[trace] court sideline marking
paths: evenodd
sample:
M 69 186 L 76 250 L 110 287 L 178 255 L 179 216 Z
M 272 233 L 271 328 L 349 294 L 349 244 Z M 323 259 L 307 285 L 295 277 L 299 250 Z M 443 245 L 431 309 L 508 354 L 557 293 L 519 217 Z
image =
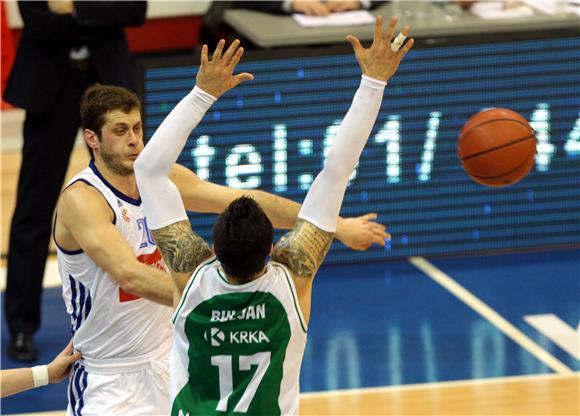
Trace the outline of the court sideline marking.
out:
M 438 268 L 422 257 L 410 257 L 409 262 L 426 274 L 426 275 L 446 289 L 492 324 L 502 332 L 558 374 L 574 374 L 572 370 L 536 343 L 494 310 Z

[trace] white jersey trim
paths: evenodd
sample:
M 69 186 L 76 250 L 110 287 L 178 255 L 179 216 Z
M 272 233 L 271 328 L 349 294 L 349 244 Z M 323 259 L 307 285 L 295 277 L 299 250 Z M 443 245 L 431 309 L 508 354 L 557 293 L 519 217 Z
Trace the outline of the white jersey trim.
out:
M 298 298 L 295 286 L 284 265 L 274 262 L 270 262 L 273 266 L 282 270 L 286 278 L 293 300 L 294 306 L 302 331 L 306 334 L 307 332 L 308 326 L 299 305 Z
M 217 261 L 217 257 L 213 256 L 208 259 L 202 262 L 192 274 L 188 281 L 188 282 L 183 292 L 179 303 L 173 314 L 172 318 L 172 322 L 174 326 L 179 315 L 180 310 L 182 309 L 188 294 L 192 286 L 195 279 L 202 269 L 203 268 L 210 265 L 214 262 Z

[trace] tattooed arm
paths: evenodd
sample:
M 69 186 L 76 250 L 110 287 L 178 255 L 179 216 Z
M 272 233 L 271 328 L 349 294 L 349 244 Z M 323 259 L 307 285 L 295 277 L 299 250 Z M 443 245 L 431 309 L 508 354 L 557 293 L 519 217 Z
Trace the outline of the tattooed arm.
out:
M 169 269 L 174 282 L 173 299 L 173 306 L 177 307 L 184 289 L 193 271 L 205 260 L 212 256 L 212 253 L 206 242 L 198 235 L 194 233 L 188 220 L 184 220 L 156 230 L 152 230 L 152 234 L 163 256 L 165 262 Z
M 334 233 L 324 231 L 313 224 L 303 219 L 299 218 L 294 229 L 282 237 L 275 247 L 272 256 L 272 260 L 286 265 L 291 272 L 298 295 L 301 309 L 307 324 L 308 323 L 310 314 L 311 294 L 313 279 L 316 273 L 323 261 L 330 247 L 334 237 Z

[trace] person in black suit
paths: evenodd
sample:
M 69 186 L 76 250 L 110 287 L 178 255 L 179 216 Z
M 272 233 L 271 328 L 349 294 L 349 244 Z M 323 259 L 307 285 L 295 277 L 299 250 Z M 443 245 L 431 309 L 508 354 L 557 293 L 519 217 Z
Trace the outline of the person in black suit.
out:
M 13 105 L 27 110 L 22 133 L 24 140 L 16 203 L 10 233 L 5 300 L 5 313 L 11 335 L 8 351 L 9 356 L 18 361 L 34 361 L 38 354 L 32 337 L 39 327 L 41 319 L 40 313 L 42 282 L 48 249 L 53 211 L 64 180 L 70 156 L 80 123 L 78 108 L 84 89 L 96 82 L 121 86 L 135 90 L 132 62 L 123 28 L 143 24 L 146 17 L 147 1 L 90 1 L 50 0 L 46 1 L 19 1 L 18 5 L 24 24 L 23 32 L 3 98 Z

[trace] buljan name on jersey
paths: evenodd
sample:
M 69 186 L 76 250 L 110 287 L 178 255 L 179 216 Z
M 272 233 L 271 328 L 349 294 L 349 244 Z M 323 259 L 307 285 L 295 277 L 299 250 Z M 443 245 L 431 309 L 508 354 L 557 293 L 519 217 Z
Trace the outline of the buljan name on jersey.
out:
M 251 305 L 245 308 L 240 311 L 232 310 L 212 310 L 210 322 L 225 322 L 237 320 L 252 320 L 265 319 L 266 315 L 265 303 L 257 305 Z

